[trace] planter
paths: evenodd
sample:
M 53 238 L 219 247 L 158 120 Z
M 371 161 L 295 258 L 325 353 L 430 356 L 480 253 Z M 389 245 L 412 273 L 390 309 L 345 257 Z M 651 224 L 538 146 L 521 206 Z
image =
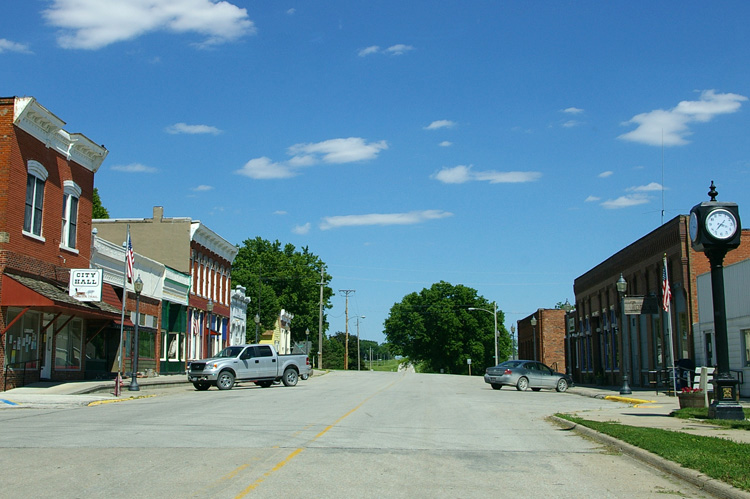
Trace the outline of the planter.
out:
M 678 394 L 680 408 L 701 408 L 705 407 L 705 395 L 702 391 L 697 393 Z

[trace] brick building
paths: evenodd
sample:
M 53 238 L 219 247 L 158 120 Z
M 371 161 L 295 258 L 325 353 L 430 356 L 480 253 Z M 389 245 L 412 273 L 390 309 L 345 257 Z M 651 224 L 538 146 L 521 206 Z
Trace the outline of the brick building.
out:
M 82 134 L 66 132 L 62 127 L 66 124 L 31 97 L 6 97 L 0 99 L 0 368 L 1 376 L 0 391 L 41 379 L 80 379 L 84 377 L 89 340 L 102 328 L 119 318 L 119 310 L 105 303 L 79 301 L 68 295 L 70 269 L 89 269 L 92 201 L 95 173 L 107 155 L 107 150 Z
M 574 325 L 568 329 L 566 348 L 570 356 L 568 362 L 575 382 L 620 385 L 623 379 L 622 366 L 626 365 L 631 386 L 648 386 L 655 381 L 668 385 L 666 372 L 671 366 L 673 358 L 676 364 L 681 359 L 695 359 L 693 335 L 699 321 L 698 308 L 697 276 L 710 271 L 710 264 L 705 255 L 692 249 L 688 233 L 688 215 L 679 215 L 623 249 L 577 278 L 574 283 L 575 300 Z M 625 297 L 643 297 L 645 307 L 639 313 L 623 314 L 621 296 L 617 294 L 616 283 L 621 274 L 627 283 Z M 672 330 L 671 345 L 669 339 L 667 313 L 661 307 L 664 260 L 665 255 L 672 297 L 670 308 Z M 743 230 L 741 248 L 729 252 L 725 259 L 725 266 L 750 257 L 750 230 Z
M 176 303 L 168 312 L 174 321 L 184 320 L 185 329 L 176 328 L 172 331 L 177 345 L 181 345 L 179 357 L 184 366 L 184 361 L 209 356 L 229 344 L 231 320 L 231 265 L 239 250 L 199 221 L 186 217 L 166 218 L 162 206 L 153 208 L 153 218 L 131 218 L 95 219 L 93 224 L 101 238 L 111 242 L 125 241 L 129 225 L 134 249 L 139 253 L 179 272 L 190 276 L 190 288 L 187 308 L 182 308 Z M 164 338 L 156 335 L 154 349 L 159 356 L 164 350 Z
M 559 309 L 538 309 L 534 314 L 517 321 L 518 341 L 518 358 L 525 360 L 537 360 L 559 371 L 564 372 L 565 366 L 565 310 Z

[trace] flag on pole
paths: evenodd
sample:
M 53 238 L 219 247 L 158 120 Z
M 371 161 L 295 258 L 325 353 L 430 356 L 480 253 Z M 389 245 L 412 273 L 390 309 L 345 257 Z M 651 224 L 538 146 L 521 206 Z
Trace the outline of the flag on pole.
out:
M 126 262 L 126 267 L 127 281 L 131 283 L 133 282 L 133 275 L 134 255 L 133 251 L 132 242 L 129 231 L 128 229 L 127 239 Z
M 662 305 L 664 311 L 668 313 L 670 309 L 671 295 L 672 297 L 671 290 L 668 278 L 667 265 L 666 256 L 663 261 L 663 269 L 662 292 L 663 296 Z

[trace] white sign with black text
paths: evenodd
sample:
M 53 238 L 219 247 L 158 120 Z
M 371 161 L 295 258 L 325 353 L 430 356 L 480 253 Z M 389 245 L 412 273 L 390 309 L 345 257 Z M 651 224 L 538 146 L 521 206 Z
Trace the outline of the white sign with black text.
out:
M 70 269 L 69 295 L 79 301 L 101 301 L 102 291 L 102 281 L 103 273 L 102 269 Z

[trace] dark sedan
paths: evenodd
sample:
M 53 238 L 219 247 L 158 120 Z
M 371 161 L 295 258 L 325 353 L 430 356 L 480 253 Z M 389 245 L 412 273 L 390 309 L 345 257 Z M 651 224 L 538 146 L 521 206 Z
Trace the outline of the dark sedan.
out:
M 530 360 L 510 360 L 493 367 L 487 368 L 484 378 L 486 383 L 490 384 L 493 389 L 500 389 L 504 386 L 515 386 L 517 390 L 524 391 L 530 388 L 535 391 L 543 389 L 554 389 L 559 392 L 564 392 L 572 383 L 572 379 L 567 375 L 555 371 L 541 362 Z

